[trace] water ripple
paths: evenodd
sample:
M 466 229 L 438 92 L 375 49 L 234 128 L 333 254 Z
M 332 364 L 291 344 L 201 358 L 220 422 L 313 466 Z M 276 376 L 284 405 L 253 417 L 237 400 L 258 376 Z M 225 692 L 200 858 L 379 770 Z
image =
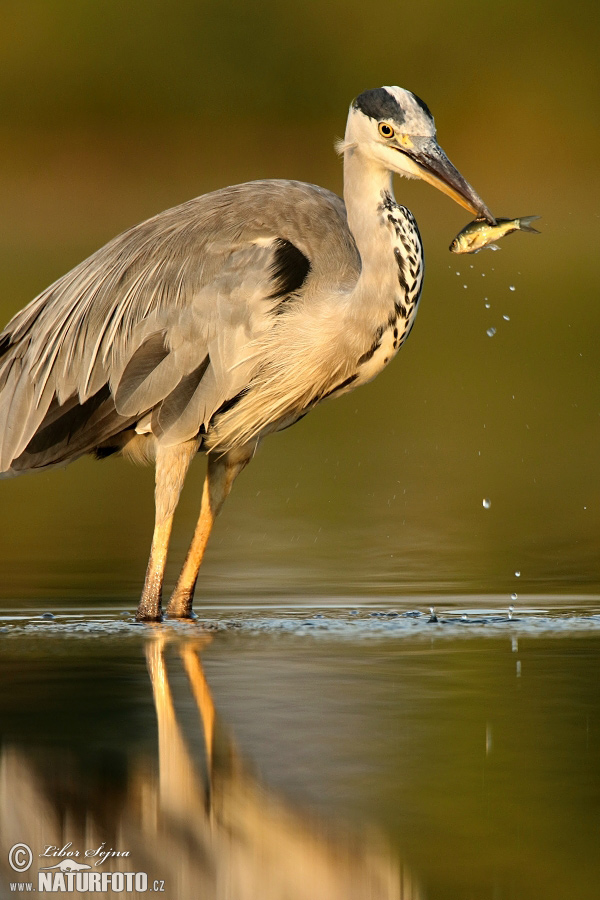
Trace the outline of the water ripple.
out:
M 513 635 L 562 635 L 600 630 L 600 614 L 595 603 L 592 608 L 564 610 L 539 606 L 494 608 L 461 606 L 444 609 L 441 603 L 435 607 L 405 609 L 378 607 L 372 605 L 308 607 L 277 605 L 251 606 L 247 605 L 212 607 L 192 622 L 166 620 L 160 625 L 144 625 L 137 623 L 129 612 L 87 609 L 75 613 L 71 610 L 33 615 L 17 611 L 0 615 L 0 640 L 25 634 L 75 636 L 103 635 L 145 636 L 159 628 L 177 632 L 201 631 L 210 633 L 283 634 L 322 636 L 351 639 L 423 636 L 439 638 L 462 636 L 493 636 L 505 633 Z

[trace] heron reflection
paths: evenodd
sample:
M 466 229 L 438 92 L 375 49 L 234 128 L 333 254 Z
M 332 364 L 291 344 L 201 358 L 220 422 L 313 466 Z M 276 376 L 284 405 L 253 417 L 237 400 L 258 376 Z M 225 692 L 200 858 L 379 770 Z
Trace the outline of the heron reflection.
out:
M 412 874 L 393 857 L 383 842 L 369 831 L 354 833 L 300 811 L 261 783 L 242 757 L 227 727 L 220 722 L 202 665 L 201 654 L 210 637 L 180 638 L 161 628 L 144 644 L 158 727 L 158 769 L 144 756 L 135 757 L 120 779 L 82 778 L 76 761 L 64 753 L 26 749 L 13 745 L 3 746 L 0 761 L 0 898 L 8 895 L 10 882 L 24 879 L 7 866 L 8 850 L 19 841 L 31 846 L 37 856 L 45 847 L 104 848 L 105 859 L 80 859 L 97 871 L 123 872 L 131 870 L 148 872 L 148 885 L 164 883 L 164 898 L 229 900 L 418 900 L 422 896 Z M 198 713 L 197 728 L 182 727 L 174 697 L 178 699 L 182 672 Z M 35 860 L 26 880 L 37 879 L 37 870 L 60 861 L 54 858 Z M 109 855 L 112 848 L 119 854 L 125 847 L 130 856 Z M 94 891 L 98 897 L 115 895 Z

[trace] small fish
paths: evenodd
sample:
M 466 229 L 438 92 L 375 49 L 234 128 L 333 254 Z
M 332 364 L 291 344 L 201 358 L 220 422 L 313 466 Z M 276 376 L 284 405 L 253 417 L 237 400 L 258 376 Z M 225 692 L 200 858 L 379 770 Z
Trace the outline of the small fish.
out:
M 490 225 L 485 219 L 477 219 L 470 223 L 458 233 L 450 245 L 450 251 L 457 254 L 470 253 L 475 253 L 488 246 L 492 249 L 501 249 L 493 242 L 512 232 L 520 230 L 535 233 L 540 233 L 537 229 L 531 226 L 532 222 L 541 217 L 537 216 L 527 216 L 513 219 L 498 218 L 495 225 Z

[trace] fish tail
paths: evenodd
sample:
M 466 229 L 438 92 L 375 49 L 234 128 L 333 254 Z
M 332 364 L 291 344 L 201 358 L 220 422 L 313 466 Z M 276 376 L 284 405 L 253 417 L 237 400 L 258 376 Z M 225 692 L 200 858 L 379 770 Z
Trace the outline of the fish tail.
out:
M 518 221 L 520 230 L 533 233 L 540 233 L 540 231 L 532 226 L 531 223 L 536 220 L 540 218 L 540 216 L 533 215 L 535 216 L 530 216 L 520 217 Z

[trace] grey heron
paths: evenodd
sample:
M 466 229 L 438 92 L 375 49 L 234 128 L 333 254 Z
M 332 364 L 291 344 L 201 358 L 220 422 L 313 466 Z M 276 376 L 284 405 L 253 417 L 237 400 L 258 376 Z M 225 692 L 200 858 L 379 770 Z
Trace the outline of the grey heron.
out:
M 163 212 L 121 234 L 46 289 L 12 319 L 0 334 L 0 472 L 7 476 L 68 463 L 89 452 L 100 458 L 116 452 L 138 459 L 156 461 L 155 524 L 146 577 L 136 617 L 144 621 L 160 621 L 162 588 L 172 521 L 189 464 L 199 450 L 207 454 L 208 464 L 197 527 L 167 610 L 170 617 L 190 618 L 198 573 L 212 526 L 235 480 L 266 435 L 292 425 L 324 398 L 340 395 L 373 379 L 393 358 L 413 326 L 423 281 L 423 249 L 415 218 L 393 198 L 392 174 L 426 180 L 476 215 L 495 223 L 489 210 L 437 144 L 434 120 L 426 104 L 408 90 L 393 86 L 364 91 L 350 105 L 345 136 L 337 147 L 344 159 L 344 200 L 322 187 L 290 180 L 262 180 L 216 190 Z

